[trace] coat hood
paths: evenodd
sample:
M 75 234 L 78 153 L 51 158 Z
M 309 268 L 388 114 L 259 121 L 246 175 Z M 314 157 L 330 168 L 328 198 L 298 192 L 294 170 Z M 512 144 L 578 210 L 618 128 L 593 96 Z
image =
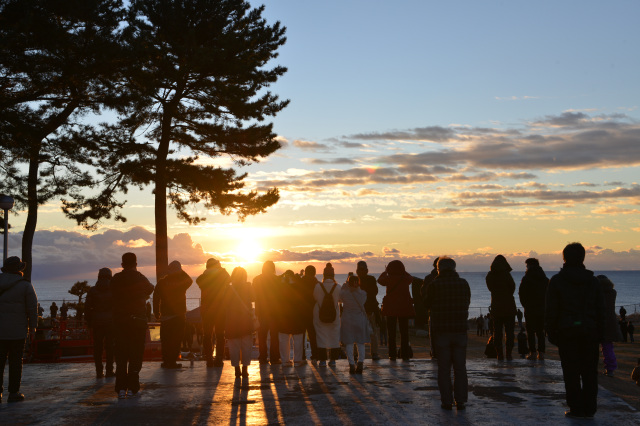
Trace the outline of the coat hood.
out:
M 539 266 L 533 266 L 526 269 L 525 276 L 529 277 L 535 280 L 548 280 L 548 279 L 543 269 Z
M 110 279 L 100 278 L 99 278 L 96 283 L 95 288 L 100 291 L 105 291 L 109 290 Z
M 2 291 L 10 287 L 17 282 L 23 280 L 23 276 L 20 274 L 7 273 L 4 273 L 0 274 L 0 291 Z

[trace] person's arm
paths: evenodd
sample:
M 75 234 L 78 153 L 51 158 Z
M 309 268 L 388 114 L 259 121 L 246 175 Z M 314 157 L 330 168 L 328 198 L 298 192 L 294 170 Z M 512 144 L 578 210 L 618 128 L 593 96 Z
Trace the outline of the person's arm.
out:
M 183 271 L 180 278 L 180 286 L 182 291 L 187 291 L 193 283 L 193 279 L 185 272 Z
M 557 287 L 557 281 L 552 278 L 547 288 L 545 312 L 545 329 L 547 332 L 549 338 L 549 342 L 556 345 L 558 344 L 557 338 L 558 334 L 559 299 Z
M 387 286 L 390 282 L 390 278 L 386 270 L 379 276 L 379 277 L 377 281 L 379 284 L 383 286 Z
M 161 305 L 160 301 L 161 299 L 160 295 L 162 286 L 162 281 L 160 281 L 153 292 L 153 312 L 156 319 L 159 319 L 161 315 Z
M 26 312 L 29 324 L 29 331 L 32 337 L 34 336 L 37 328 L 38 313 L 37 312 L 37 296 L 34 289 L 32 284 L 29 282 L 27 282 L 28 285 L 26 291 L 25 298 L 25 302 Z

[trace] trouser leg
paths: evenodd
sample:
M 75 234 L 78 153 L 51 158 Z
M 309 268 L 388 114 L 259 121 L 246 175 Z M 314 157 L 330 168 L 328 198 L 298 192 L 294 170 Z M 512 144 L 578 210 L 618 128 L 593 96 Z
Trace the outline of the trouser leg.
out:
M 216 344 L 215 353 L 215 357 L 220 360 L 224 360 L 225 340 L 225 334 L 224 330 L 225 326 L 225 323 L 223 319 L 216 319 L 215 324 L 215 336 Z
M 354 353 L 354 344 L 351 342 L 347 343 L 345 343 L 346 349 L 347 358 L 350 365 L 354 365 L 355 364 Z
M 293 336 L 292 334 L 293 346 L 293 350 L 294 354 L 293 361 L 296 363 L 300 363 L 302 360 L 302 352 L 304 349 L 303 344 L 304 346 L 304 334 L 294 334 Z
M 258 338 L 259 354 L 259 358 L 260 362 L 266 362 L 269 356 L 267 339 L 270 325 L 266 317 L 264 317 L 259 319 L 260 322 L 260 326 L 258 330 Z
M 378 329 L 377 324 L 375 318 L 375 313 L 368 313 L 368 320 L 371 326 L 372 333 L 370 336 L 371 353 L 373 357 L 378 355 Z M 364 352 L 362 357 L 364 359 Z
M 397 355 L 396 350 L 396 329 L 397 317 L 393 316 L 387 316 L 387 321 L 388 343 L 389 358 L 396 358 Z
M 289 362 L 290 358 L 290 334 L 286 334 L 281 332 L 279 334 L 279 351 L 281 359 L 283 363 Z
M 399 317 L 398 320 L 400 334 L 401 342 L 402 358 L 405 359 L 411 358 L 408 352 L 409 347 L 408 328 L 408 321 L 409 321 L 408 317 Z
M 25 339 L 17 339 L 15 340 L 3 340 L 4 348 L 0 352 L 1 359 L 0 364 L 2 368 L 2 373 L 4 372 L 5 360 L 8 356 L 9 368 L 9 380 L 8 387 L 9 393 L 18 393 L 20 389 L 22 373 L 22 360 L 24 349 Z M 0 393 L 3 387 L 3 374 L 0 374 Z
M 279 331 L 277 325 L 273 321 L 270 326 L 270 331 L 269 329 L 270 337 L 270 362 L 278 362 L 281 358 L 279 343 Z
M 571 411 L 579 415 L 583 414 L 583 410 L 581 394 L 582 394 L 580 379 L 580 358 L 579 353 L 581 349 L 573 342 L 563 342 L 558 347 L 560 355 L 566 394 L 566 401 Z
M 241 337 L 241 362 L 243 366 L 248 366 L 251 362 L 251 355 L 253 343 L 253 336 L 251 334 Z
M 129 336 L 130 331 L 127 323 L 121 323 L 116 325 L 115 335 L 116 347 L 116 373 L 115 390 L 117 394 L 121 390 L 127 390 L 127 385 L 128 365 L 130 349 L 129 348 L 130 342 Z
M 9 352 L 9 348 L 10 342 L 9 340 L 0 340 L 0 393 L 3 393 L 4 389 L 4 374 L 7 357 Z
M 599 354 L 598 352 L 599 346 L 597 342 L 589 341 L 584 342 L 583 351 L 581 355 L 580 373 L 582 380 L 582 403 L 585 415 L 592 415 L 596 413 L 597 409 L 597 402 L 598 384 L 597 380 L 598 374 L 597 370 Z
M 436 346 L 438 355 L 437 359 L 438 367 L 438 377 L 437 381 L 441 397 L 441 402 L 446 405 L 451 405 L 453 402 L 453 390 L 451 382 L 451 375 L 452 359 L 450 338 L 450 334 L 439 334 L 435 339 Z
M 511 356 L 514 346 L 514 322 L 512 317 L 507 317 L 504 323 L 506 336 L 506 355 L 507 357 Z
M 137 320 L 131 327 L 131 332 L 129 336 L 130 342 L 129 365 L 127 377 L 127 388 L 134 393 L 138 392 L 140 388 L 139 375 L 142 367 L 146 340 L 147 324 L 144 322 Z
M 106 337 L 105 328 L 100 326 L 94 326 L 93 329 L 93 355 L 95 368 L 97 373 L 101 374 L 103 371 L 102 356 L 103 358 L 104 342 Z
M 240 365 L 241 338 L 232 338 L 228 340 L 229 353 L 232 366 L 236 367 Z
M 311 356 L 313 359 L 317 359 L 317 354 L 318 350 L 317 346 L 316 335 L 315 327 L 313 323 L 313 317 L 311 316 L 308 320 L 307 325 L 307 329 L 308 337 L 311 349 Z
M 452 340 L 452 345 L 451 349 L 452 353 L 452 359 L 454 374 L 454 398 L 456 403 L 466 403 L 468 399 L 468 379 L 466 367 L 466 356 L 468 337 L 465 333 L 456 333 Z
M 115 345 L 114 332 L 113 325 L 107 325 L 105 333 L 105 339 L 106 371 L 110 373 L 114 372 L 114 361 Z
M 617 362 L 614 350 L 613 342 L 602 342 L 602 347 L 603 361 L 606 371 L 612 372 L 617 369 Z
M 213 349 L 214 327 L 214 323 L 213 319 L 209 316 L 203 316 L 202 341 L 202 356 L 207 360 L 211 360 L 213 356 Z
M 503 347 L 503 337 L 504 333 L 503 329 L 504 325 L 503 317 L 495 317 L 494 320 L 494 345 L 499 358 L 502 358 L 504 356 Z

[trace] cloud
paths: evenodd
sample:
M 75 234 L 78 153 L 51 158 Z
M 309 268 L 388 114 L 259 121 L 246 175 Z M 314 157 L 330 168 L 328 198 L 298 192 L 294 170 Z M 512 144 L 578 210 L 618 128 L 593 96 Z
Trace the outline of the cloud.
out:
M 321 165 L 330 164 L 355 164 L 358 162 L 352 158 L 340 157 L 342 158 L 324 159 L 314 158 L 310 158 L 302 159 L 302 161 L 311 164 L 317 164 Z
M 394 248 L 387 247 L 383 247 L 383 251 L 384 255 L 395 255 L 400 254 L 400 251 L 398 249 Z
M 526 96 L 518 96 L 500 97 L 496 96 L 495 99 L 501 101 L 511 101 L 524 100 L 539 99 L 539 97 L 537 96 L 530 96 L 524 95 Z
M 348 139 L 382 141 L 380 140 L 408 141 L 422 141 L 447 142 L 457 138 L 455 129 L 438 126 L 430 126 L 426 127 L 422 127 L 406 130 L 402 130 L 386 132 L 380 132 L 360 133 L 343 137 Z
M 328 145 L 321 144 L 317 142 L 300 140 L 294 140 L 293 142 L 293 146 L 304 150 L 319 151 L 325 151 L 329 149 Z
M 149 278 L 155 280 L 155 234 L 142 227 L 134 227 L 125 231 L 109 229 L 97 234 L 88 235 L 73 231 L 55 230 L 41 230 L 35 232 L 33 248 L 33 280 L 70 278 L 95 279 L 98 269 L 106 267 L 115 271 L 120 269 L 121 257 L 124 252 L 131 251 L 137 255 L 139 267 L 147 273 Z M 189 234 L 183 233 L 168 239 L 170 261 L 176 259 L 184 265 L 203 265 L 208 257 L 199 244 L 194 243 Z M 22 232 L 10 234 L 11 247 L 21 246 Z

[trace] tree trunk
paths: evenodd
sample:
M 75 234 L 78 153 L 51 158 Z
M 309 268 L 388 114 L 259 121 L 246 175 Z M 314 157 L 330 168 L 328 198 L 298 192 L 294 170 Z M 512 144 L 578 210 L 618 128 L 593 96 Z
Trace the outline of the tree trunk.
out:
M 37 224 L 38 208 L 38 187 L 37 189 L 39 166 L 39 159 L 40 143 L 33 145 L 30 151 L 30 156 L 27 193 L 28 201 L 27 218 L 22 239 L 22 260 L 26 263 L 26 267 L 24 271 L 24 278 L 29 281 L 31 280 L 32 268 L 32 249 L 34 236 Z
M 156 274 L 157 280 L 165 276 L 168 268 L 168 246 L 167 223 L 167 190 L 166 167 L 166 160 L 169 152 L 171 125 L 171 119 L 165 108 L 165 113 L 163 117 L 162 128 L 162 132 L 157 152 L 155 176 L 155 209 L 156 247 Z

